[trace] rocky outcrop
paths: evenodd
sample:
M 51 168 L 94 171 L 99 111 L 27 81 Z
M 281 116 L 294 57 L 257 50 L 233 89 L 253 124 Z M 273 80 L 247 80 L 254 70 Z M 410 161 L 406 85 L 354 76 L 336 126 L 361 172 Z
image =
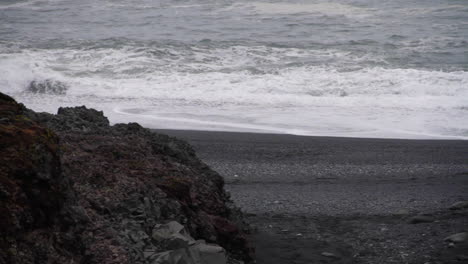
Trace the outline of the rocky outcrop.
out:
M 45 245 L 40 263 L 218 263 L 252 260 L 252 253 L 246 238 L 246 229 L 239 210 L 234 207 L 223 189 L 223 179 L 198 159 L 190 145 L 183 141 L 148 130 L 135 123 L 110 126 L 103 113 L 86 107 L 60 108 L 57 115 L 33 112 L 16 103 L 9 97 L 2 95 L 0 103 L 0 133 L 1 161 L 0 208 L 2 215 L 12 215 L 2 220 L 0 263 L 33 263 L 38 261 L 36 249 L 31 246 L 32 241 Z M 31 241 L 15 251 L 14 241 L 23 241 Z M 25 254 L 31 261 L 17 260 Z M 42 235 L 34 235 L 29 240 L 39 229 Z
M 37 81 L 35 80 L 30 82 L 26 89 L 26 91 L 33 93 L 46 94 L 57 94 L 61 95 L 65 94 L 68 89 L 68 87 L 65 83 L 54 80 L 48 79 L 41 81 Z
M 70 213 L 75 207 L 68 203 L 73 201 L 73 193 L 68 182 L 61 173 L 59 138 L 51 130 L 39 125 L 24 115 L 25 111 L 24 107 L 16 103 L 12 98 L 0 93 L 0 236 L 0 263 L 64 263 L 74 256 L 80 249 L 76 236 L 67 237 L 67 232 L 77 233 L 79 231 L 70 226 Z M 67 210 L 62 209 L 67 206 Z

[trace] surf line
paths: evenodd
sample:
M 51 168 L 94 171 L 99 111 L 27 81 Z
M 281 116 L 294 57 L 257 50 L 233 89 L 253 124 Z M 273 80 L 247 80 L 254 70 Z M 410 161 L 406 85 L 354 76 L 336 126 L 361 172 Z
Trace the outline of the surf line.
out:
M 149 119 L 158 120 L 162 120 L 178 122 L 183 123 L 189 123 L 221 127 L 238 129 L 238 131 L 252 132 L 252 130 L 262 131 L 266 133 L 285 134 L 310 135 L 307 131 L 294 130 L 294 133 L 288 133 L 288 130 L 283 130 L 279 128 L 270 126 L 261 125 L 257 125 L 242 123 L 232 123 L 215 121 L 211 121 L 195 119 L 188 118 L 174 117 L 166 117 L 158 115 L 140 114 L 136 114 L 130 113 L 122 109 L 116 107 L 113 108 L 113 112 L 118 114 L 131 116 L 135 116 L 135 115 Z

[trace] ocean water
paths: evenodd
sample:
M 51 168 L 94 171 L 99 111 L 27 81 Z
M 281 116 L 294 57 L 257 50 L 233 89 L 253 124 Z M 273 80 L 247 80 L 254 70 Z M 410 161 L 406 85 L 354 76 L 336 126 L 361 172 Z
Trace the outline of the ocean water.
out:
M 138 122 L 148 127 L 161 128 L 266 132 L 310 135 L 358 137 L 468 139 L 468 0 L 396 0 L 384 1 L 362 0 L 294 0 L 286 1 L 216 0 L 0 0 L 0 89 L 36 111 L 56 112 L 59 106 L 83 105 L 103 110 L 112 122 Z

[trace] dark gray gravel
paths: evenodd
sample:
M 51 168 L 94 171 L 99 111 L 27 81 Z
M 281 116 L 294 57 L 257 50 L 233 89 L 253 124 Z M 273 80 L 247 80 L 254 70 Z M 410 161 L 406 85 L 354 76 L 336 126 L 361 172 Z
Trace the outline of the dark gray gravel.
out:
M 452 233 L 468 231 L 468 214 L 466 210 L 453 211 L 447 210 L 454 202 L 468 200 L 468 141 L 442 140 L 409 140 L 318 137 L 245 133 L 163 130 L 162 132 L 188 140 L 195 148 L 200 158 L 224 176 L 233 199 L 249 216 L 250 221 L 258 230 L 256 237 L 258 263 L 453 263 L 462 263 L 458 251 L 464 251 L 463 244 L 448 248 L 443 238 Z M 431 215 L 434 219 L 434 223 L 409 224 L 409 219 L 420 213 Z M 326 257 L 323 252 L 332 253 L 338 257 Z

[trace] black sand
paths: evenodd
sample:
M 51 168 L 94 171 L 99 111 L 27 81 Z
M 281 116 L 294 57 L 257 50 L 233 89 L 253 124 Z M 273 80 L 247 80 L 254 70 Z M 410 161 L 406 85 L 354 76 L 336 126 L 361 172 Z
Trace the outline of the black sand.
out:
M 450 245 L 442 240 L 449 235 L 468 230 L 468 210 L 448 210 L 454 202 L 468 200 L 468 141 L 442 140 L 409 140 L 318 137 L 305 137 L 286 135 L 164 130 L 162 132 L 188 140 L 196 149 L 199 157 L 224 176 L 233 200 L 247 213 L 252 224 L 259 231 L 255 234 L 258 264 L 291 263 L 467 263 L 468 248 L 466 243 Z M 428 214 L 430 223 L 409 224 L 410 219 L 419 214 Z

